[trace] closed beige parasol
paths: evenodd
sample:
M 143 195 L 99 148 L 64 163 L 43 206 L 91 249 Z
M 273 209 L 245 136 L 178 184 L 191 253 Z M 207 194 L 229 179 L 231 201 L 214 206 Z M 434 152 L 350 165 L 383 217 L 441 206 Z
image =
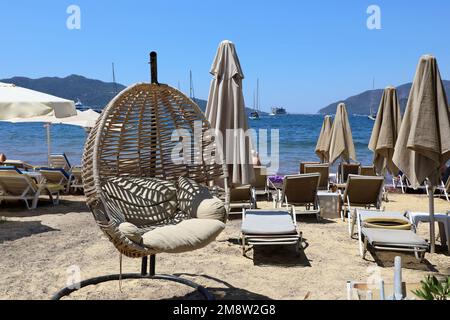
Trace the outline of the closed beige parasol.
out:
M 400 129 L 401 123 L 401 110 L 396 88 L 392 86 L 385 88 L 381 101 L 369 144 L 369 149 L 374 152 L 374 164 L 378 174 L 384 175 L 388 170 L 392 175 L 397 175 L 399 171 L 397 167 L 392 160 L 395 146 Z

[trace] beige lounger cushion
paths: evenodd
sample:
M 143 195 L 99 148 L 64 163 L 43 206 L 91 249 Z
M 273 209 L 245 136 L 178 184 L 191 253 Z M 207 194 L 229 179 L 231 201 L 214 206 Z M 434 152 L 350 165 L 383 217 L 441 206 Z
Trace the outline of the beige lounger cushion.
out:
M 188 220 L 185 220 L 176 225 L 172 225 L 161 227 L 146 233 L 142 236 L 143 245 L 158 252 L 165 253 L 179 253 L 186 252 L 202 248 L 212 242 L 225 228 L 225 224 L 221 221 L 210 219 L 192 219 Z
M 224 203 L 216 197 L 212 196 L 208 188 L 199 184 L 193 180 L 181 176 L 178 181 L 178 189 L 177 193 L 178 203 L 178 207 L 182 212 L 187 213 L 191 218 L 206 219 L 213 219 L 221 221 L 225 221 L 226 213 L 226 209 Z

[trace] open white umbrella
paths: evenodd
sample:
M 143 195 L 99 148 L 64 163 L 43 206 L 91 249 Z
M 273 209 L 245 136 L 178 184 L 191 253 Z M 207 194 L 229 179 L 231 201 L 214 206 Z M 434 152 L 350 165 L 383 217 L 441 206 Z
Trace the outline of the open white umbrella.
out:
M 94 127 L 96 122 L 100 115 L 99 113 L 91 109 L 87 109 L 89 110 L 83 111 L 76 110 L 76 115 L 64 118 L 58 118 L 51 114 L 43 116 L 34 117 L 28 118 L 16 118 L 10 119 L 5 121 L 13 123 L 34 122 L 39 122 L 53 124 L 61 124 L 72 125 L 81 127 L 86 128 L 90 128 Z
M 13 84 L 0 83 L 0 120 L 6 120 L 14 118 L 27 118 L 47 115 L 53 113 L 56 118 L 62 118 L 76 115 L 76 109 L 73 101 L 64 99 L 40 92 L 16 86 Z
M 387 87 L 384 91 L 380 104 L 376 120 L 372 132 L 371 138 L 369 144 L 369 148 L 374 154 L 374 158 L 373 162 L 378 173 L 384 175 L 388 171 L 393 175 L 397 175 L 399 171 L 398 169 L 392 161 L 395 146 L 400 129 L 401 123 L 401 114 L 400 105 L 396 88 L 394 87 Z
M 47 134 L 48 156 L 50 156 L 51 152 L 51 139 L 50 126 L 53 124 L 63 124 L 77 126 L 82 127 L 86 129 L 90 129 L 95 126 L 95 124 L 100 115 L 100 114 L 91 109 L 84 111 L 76 110 L 76 115 L 69 117 L 62 118 L 58 118 L 52 113 L 47 115 L 27 118 L 14 118 L 6 120 L 1 120 L 13 123 L 45 123 L 46 130 Z
M 350 162 L 350 159 L 356 161 L 356 154 L 351 130 L 347 112 L 346 107 L 344 103 L 340 103 L 337 107 L 336 114 L 333 124 L 330 145 L 329 153 L 330 163 L 335 163 L 340 157 L 347 162 Z
M 43 122 L 47 123 L 48 156 L 50 156 L 51 151 L 50 140 L 50 125 L 52 118 L 56 121 L 64 118 L 77 116 L 77 112 L 73 101 L 61 98 L 44 93 L 16 86 L 13 84 L 0 83 L 0 121 L 16 122 Z
M 210 91 L 206 111 L 206 116 L 210 123 L 212 128 L 221 133 L 223 138 L 223 150 L 228 166 L 231 182 L 235 184 L 250 184 L 254 179 L 254 172 L 251 160 L 252 158 L 252 148 L 250 138 L 246 138 L 244 134 L 248 129 L 248 124 L 242 88 L 242 82 L 244 77 L 234 44 L 229 41 L 224 41 L 219 44 L 216 56 L 212 65 L 210 72 L 214 77 L 211 83 Z M 227 132 L 235 133 L 231 136 L 227 136 Z
M 435 245 L 434 192 L 440 178 L 440 167 L 450 159 L 450 114 L 446 95 L 436 60 L 433 56 L 425 55 L 420 59 L 409 97 L 393 157 L 393 161 L 397 166 L 409 179 L 413 188 L 417 188 L 427 180 L 430 186 L 429 193 L 430 233 L 431 253 L 435 252 Z

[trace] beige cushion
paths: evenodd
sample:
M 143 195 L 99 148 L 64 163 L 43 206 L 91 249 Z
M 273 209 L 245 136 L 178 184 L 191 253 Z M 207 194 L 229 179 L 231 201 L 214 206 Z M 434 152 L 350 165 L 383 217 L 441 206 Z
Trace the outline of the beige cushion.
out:
M 142 242 L 142 237 L 138 227 L 133 224 L 126 222 L 119 225 L 119 231 L 120 231 L 130 240 L 136 243 L 141 244 Z
M 192 219 L 188 220 L 185 220 L 178 224 L 161 227 L 146 233 L 142 236 L 143 245 L 160 253 L 180 253 L 195 250 L 203 247 L 215 240 L 218 235 L 222 232 L 225 227 L 224 223 L 216 220 L 208 219 Z
M 225 221 L 226 213 L 226 209 L 224 203 L 219 199 L 211 194 L 208 188 L 199 184 L 193 180 L 181 176 L 178 181 L 178 193 L 177 191 L 178 206 L 179 210 L 188 214 L 191 218 L 206 219 L 213 219 L 221 221 Z
M 139 227 L 144 227 L 151 226 L 170 219 L 177 213 L 177 191 L 175 185 L 170 182 L 152 178 L 130 178 L 121 177 L 108 179 L 102 186 L 107 204 L 110 210 L 125 216 L 125 220 Z
M 207 198 L 202 200 L 199 204 L 194 213 L 194 218 L 203 219 L 213 219 L 225 222 L 226 213 L 226 209 L 224 203 L 220 199 L 216 197 L 211 198 Z

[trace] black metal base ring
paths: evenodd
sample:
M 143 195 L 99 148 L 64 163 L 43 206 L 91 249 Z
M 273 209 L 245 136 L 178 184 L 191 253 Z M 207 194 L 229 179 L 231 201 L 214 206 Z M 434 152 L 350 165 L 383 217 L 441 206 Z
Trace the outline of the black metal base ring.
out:
M 136 279 L 159 280 L 165 280 L 180 283 L 195 289 L 207 300 L 214 300 L 214 297 L 206 288 L 186 279 L 171 275 L 144 275 L 136 273 L 132 273 L 128 274 L 118 274 L 102 276 L 85 280 L 81 282 L 70 287 L 66 287 L 57 292 L 52 298 L 52 300 L 59 300 L 64 297 L 69 295 L 74 292 L 82 288 L 87 286 L 94 285 L 106 282 L 130 279 Z

